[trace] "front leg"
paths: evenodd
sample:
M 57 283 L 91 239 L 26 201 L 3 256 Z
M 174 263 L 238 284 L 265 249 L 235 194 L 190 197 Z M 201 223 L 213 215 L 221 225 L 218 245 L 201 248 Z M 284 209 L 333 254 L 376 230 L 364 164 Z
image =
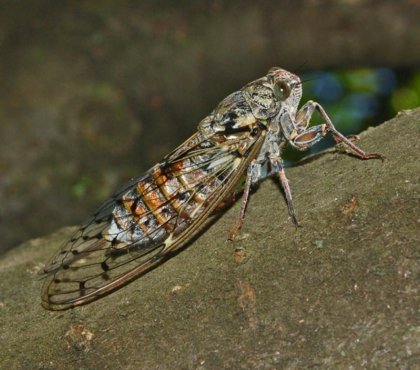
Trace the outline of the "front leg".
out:
M 308 101 L 298 112 L 294 123 L 295 129 L 289 139 L 292 146 L 300 150 L 305 150 L 320 141 L 326 134 L 330 132 L 337 143 L 342 143 L 358 157 L 362 159 L 384 159 L 384 157 L 377 153 L 366 152 L 353 143 L 353 137 L 348 138 L 341 134 L 335 127 L 324 109 L 319 103 L 312 101 Z M 323 124 L 308 128 L 311 118 L 315 110 L 319 112 L 324 122 Z

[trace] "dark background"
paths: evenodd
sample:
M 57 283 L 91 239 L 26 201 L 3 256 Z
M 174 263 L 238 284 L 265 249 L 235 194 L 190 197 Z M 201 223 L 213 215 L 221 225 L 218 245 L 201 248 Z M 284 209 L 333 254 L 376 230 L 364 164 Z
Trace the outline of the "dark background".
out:
M 420 59 L 420 6 L 418 1 L 243 1 L 152 1 L 103 1 L 68 1 L 2 1 L 0 5 L 0 214 L 0 250 L 4 251 L 28 238 L 48 233 L 63 225 L 79 223 L 122 182 L 145 171 L 194 131 L 197 124 L 225 96 L 250 81 L 263 75 L 271 66 L 280 66 L 305 76 L 305 99 L 315 98 L 327 108 L 339 129 L 346 133 L 356 133 L 370 125 L 376 125 L 399 110 L 419 105 L 420 87 L 419 63 Z

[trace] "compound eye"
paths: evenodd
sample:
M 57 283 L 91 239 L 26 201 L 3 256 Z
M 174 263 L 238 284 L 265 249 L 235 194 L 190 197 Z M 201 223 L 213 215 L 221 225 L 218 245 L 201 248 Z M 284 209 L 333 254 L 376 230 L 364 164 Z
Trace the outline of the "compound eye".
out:
M 291 92 L 291 86 L 285 81 L 279 81 L 275 84 L 274 89 L 274 93 L 278 100 L 283 101 L 287 99 L 290 96 Z

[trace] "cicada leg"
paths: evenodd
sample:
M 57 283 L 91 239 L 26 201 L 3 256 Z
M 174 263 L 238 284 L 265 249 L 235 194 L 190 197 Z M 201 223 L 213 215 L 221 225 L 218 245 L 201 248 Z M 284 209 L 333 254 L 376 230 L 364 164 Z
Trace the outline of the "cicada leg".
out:
M 293 203 L 292 196 L 289 184 L 283 167 L 282 165 L 280 169 L 278 172 L 280 181 L 283 189 L 287 204 L 289 214 L 292 220 L 293 223 L 297 228 L 299 225 L 294 208 Z
M 352 135 L 348 138 L 341 134 L 335 127 L 324 109 L 319 103 L 312 101 L 308 101 L 299 111 L 296 116 L 295 127 L 299 129 L 294 136 L 290 138 L 291 145 L 300 150 L 305 150 L 315 144 L 324 137 L 327 133 L 331 133 L 336 143 L 342 143 L 353 152 L 353 154 L 362 159 L 379 159 L 384 160 L 384 157 L 378 153 L 366 152 L 353 143 L 357 140 L 357 136 Z M 315 110 L 319 112 L 324 122 L 323 124 L 307 128 L 311 118 Z
M 241 228 L 243 223 L 248 202 L 250 193 L 251 185 L 256 182 L 260 175 L 261 169 L 261 165 L 254 159 L 249 166 L 247 172 L 245 184 L 242 197 L 241 204 L 240 212 L 239 212 L 237 220 L 235 224 L 229 233 L 228 240 L 233 241 L 236 237 L 238 233 Z

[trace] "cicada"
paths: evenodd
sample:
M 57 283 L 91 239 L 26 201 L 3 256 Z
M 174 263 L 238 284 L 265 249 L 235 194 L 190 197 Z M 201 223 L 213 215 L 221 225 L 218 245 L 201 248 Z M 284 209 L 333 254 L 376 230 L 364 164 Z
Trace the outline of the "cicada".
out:
M 263 178 L 277 174 L 282 186 L 292 222 L 298 224 L 292 201 L 292 197 L 282 159 L 282 152 L 287 143 L 299 150 L 305 150 L 329 134 L 360 159 L 382 159 L 381 154 L 365 152 L 337 130 L 321 105 L 311 100 L 298 109 L 302 93 L 302 84 L 299 77 L 283 69 L 275 67 L 269 70 L 267 74 L 226 97 L 213 111 L 198 124 L 197 131 L 170 154 L 140 177 L 132 179 L 100 207 L 86 223 L 82 225 L 45 267 L 42 272 L 46 275 L 42 291 L 42 304 L 46 309 L 61 310 L 91 302 L 117 289 L 154 268 L 186 244 L 216 212 L 238 192 L 238 184 L 242 184 L 242 200 L 238 218 L 229 235 L 229 239 L 234 239 L 242 225 L 251 188 Z M 316 110 L 323 121 L 318 125 L 310 127 L 310 120 Z

